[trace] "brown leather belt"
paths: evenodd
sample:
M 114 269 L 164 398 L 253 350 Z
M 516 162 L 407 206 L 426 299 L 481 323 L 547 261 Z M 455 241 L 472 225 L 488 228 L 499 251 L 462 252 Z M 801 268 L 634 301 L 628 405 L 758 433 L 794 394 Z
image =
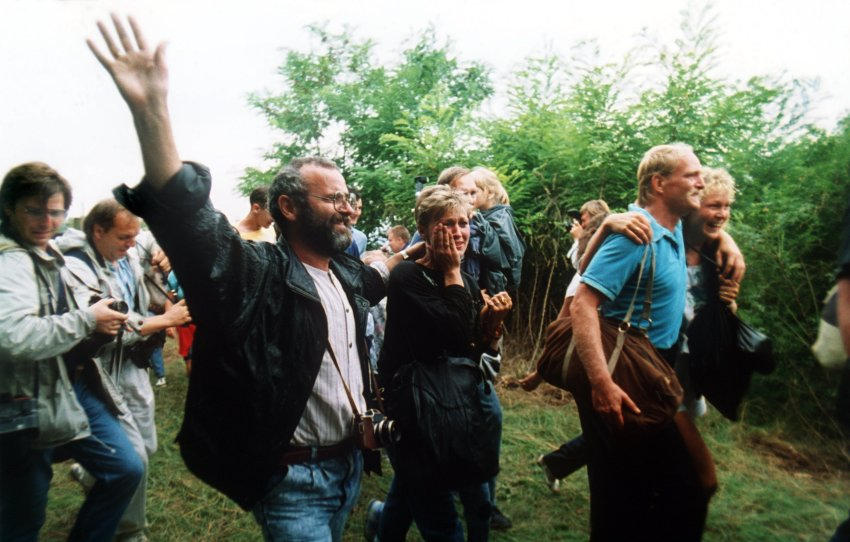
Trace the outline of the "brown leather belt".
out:
M 351 452 L 355 448 L 353 437 L 336 444 L 327 446 L 315 446 L 293 447 L 289 448 L 281 457 L 279 461 L 279 465 L 284 466 L 301 463 L 310 462 L 316 462 L 341 457 Z

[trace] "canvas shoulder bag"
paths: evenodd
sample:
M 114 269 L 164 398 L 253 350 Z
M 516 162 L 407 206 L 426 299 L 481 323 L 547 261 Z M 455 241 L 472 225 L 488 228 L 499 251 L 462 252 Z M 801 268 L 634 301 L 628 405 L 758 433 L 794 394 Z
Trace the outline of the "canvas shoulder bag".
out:
M 645 330 L 631 324 L 637 294 L 649 258 L 649 270 L 640 320 L 650 322 L 655 266 L 655 253 L 653 244 L 649 244 L 645 250 L 639 266 L 635 290 L 626 314 L 621 321 L 600 317 L 600 335 L 604 352 L 607 358 L 607 367 L 615 383 L 624 390 L 640 409 L 641 414 L 635 414 L 628 409 L 623 409 L 624 426 L 617 434 L 626 437 L 638 437 L 647 435 L 670 422 L 682 401 L 683 391 L 673 369 L 661 356 L 651 343 Z M 567 317 L 556 320 L 549 326 L 544 350 L 537 364 L 538 374 L 548 383 L 571 392 L 578 401 L 590 401 L 591 389 L 583 364 L 576 351 L 571 318 Z

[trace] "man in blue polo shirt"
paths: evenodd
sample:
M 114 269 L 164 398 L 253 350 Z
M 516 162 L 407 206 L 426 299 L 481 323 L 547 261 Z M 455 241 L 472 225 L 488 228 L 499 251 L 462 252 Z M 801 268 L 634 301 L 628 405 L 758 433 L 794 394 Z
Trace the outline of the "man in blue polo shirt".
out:
M 591 386 L 591 397 L 575 397 L 590 452 L 588 471 L 591 494 L 591 540 L 700 540 L 708 502 L 701 494 L 695 470 L 676 426 L 672 423 L 639 443 L 624 444 L 612 438 L 612 430 L 623 425 L 623 409 L 640 412 L 634 402 L 612 379 L 608 371 L 600 335 L 599 309 L 604 317 L 623 318 L 634 294 L 637 270 L 645 248 L 620 235 L 614 234 L 606 239 L 584 273 L 571 308 L 577 350 Z M 639 322 L 644 298 L 645 283 L 638 288 L 632 322 L 648 330 L 649 339 L 668 361 L 672 361 L 685 303 L 686 275 L 685 249 L 680 218 L 699 207 L 702 187 L 701 164 L 690 146 L 682 144 L 653 146 L 644 156 L 638 168 L 638 203 L 629 208 L 645 215 L 651 225 L 656 264 L 653 286 L 652 322 Z

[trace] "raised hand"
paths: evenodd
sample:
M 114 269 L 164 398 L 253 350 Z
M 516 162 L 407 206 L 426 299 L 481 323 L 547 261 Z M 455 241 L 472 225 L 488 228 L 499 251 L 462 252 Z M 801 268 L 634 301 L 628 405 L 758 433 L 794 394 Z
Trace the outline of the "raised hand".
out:
M 168 74 L 164 58 L 165 44 L 161 42 L 154 51 L 149 48 L 137 23 L 132 17 L 127 17 L 133 36 L 132 39 L 118 17 L 111 14 L 117 40 L 110 32 L 106 25 L 99 21 L 97 25 L 108 50 L 108 54 L 103 53 L 90 38 L 87 43 L 93 54 L 109 73 L 132 113 L 142 152 L 146 180 L 157 189 L 162 187 L 182 166 L 171 129 L 167 105 Z
M 501 292 L 490 297 L 482 290 L 482 295 L 484 299 L 485 303 L 481 313 L 481 322 L 482 332 L 487 339 L 495 340 L 501 336 L 502 324 L 512 307 L 512 300 L 507 292 Z
M 571 228 L 570 233 L 574 240 L 578 240 L 584 232 L 584 229 L 581 224 L 577 221 L 573 219 L 573 224 Z
M 110 54 L 104 54 L 90 38 L 85 41 L 95 56 L 112 77 L 122 96 L 133 111 L 153 105 L 165 105 L 168 86 L 168 75 L 164 57 L 166 43 L 160 43 L 155 50 L 150 50 L 135 19 L 127 17 L 135 42 L 130 36 L 119 18 L 112 13 L 111 17 L 118 40 L 114 38 L 105 24 L 98 20 L 97 25 Z

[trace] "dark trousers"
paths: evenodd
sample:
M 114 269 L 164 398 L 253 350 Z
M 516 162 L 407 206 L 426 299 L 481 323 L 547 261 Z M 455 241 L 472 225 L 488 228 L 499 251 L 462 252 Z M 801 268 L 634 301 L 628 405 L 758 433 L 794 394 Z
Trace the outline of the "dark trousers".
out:
M 710 495 L 701 485 L 694 463 L 678 429 L 672 420 L 656 433 L 637 440 L 625 441 L 617 437 L 609 426 L 593 409 L 589 392 L 575 396 L 588 454 L 588 475 L 591 497 L 591 542 L 614 541 L 681 542 L 700 541 L 704 529 Z M 672 366 L 677 348 L 658 351 Z
M 543 456 L 543 461 L 554 477 L 560 479 L 564 478 L 583 467 L 587 464 L 589 460 L 587 446 L 583 435 L 580 435 L 561 445 L 558 449 Z
M 671 422 L 655 434 L 639 441 L 622 442 L 615 438 L 605 422 L 593 410 L 589 401 L 577 400 L 581 422 L 589 453 L 588 474 L 591 497 L 591 541 L 697 541 L 701 539 L 706 517 L 709 497 L 700 485 L 693 463 L 676 426 Z

